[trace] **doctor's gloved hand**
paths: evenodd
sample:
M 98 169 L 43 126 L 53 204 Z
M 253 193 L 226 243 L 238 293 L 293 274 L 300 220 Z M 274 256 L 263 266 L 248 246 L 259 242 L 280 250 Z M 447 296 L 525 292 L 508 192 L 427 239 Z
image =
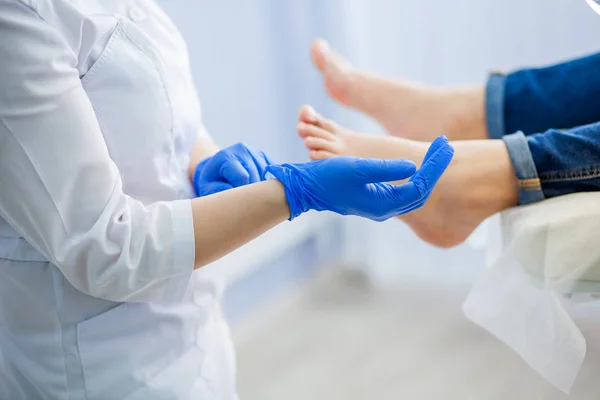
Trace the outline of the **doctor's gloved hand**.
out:
M 238 143 L 223 149 L 199 163 L 195 170 L 193 178 L 193 184 L 196 195 L 201 197 L 216 193 L 237 187 L 266 180 L 264 178 L 266 167 L 272 163 L 266 154 L 260 150 L 252 148 L 242 143 Z
M 290 220 L 309 210 L 324 211 L 328 210 L 343 215 L 355 215 L 377 221 L 381 221 L 410 212 L 424 205 L 438 181 L 452 160 L 454 150 L 445 137 L 440 137 L 432 144 L 425 157 L 421 168 L 417 171 L 414 162 L 405 160 L 392 160 L 362 159 L 350 157 L 338 157 L 301 164 L 268 165 L 267 170 L 283 183 L 287 200 L 290 208 Z M 407 183 L 396 186 L 385 182 L 402 180 L 411 177 Z

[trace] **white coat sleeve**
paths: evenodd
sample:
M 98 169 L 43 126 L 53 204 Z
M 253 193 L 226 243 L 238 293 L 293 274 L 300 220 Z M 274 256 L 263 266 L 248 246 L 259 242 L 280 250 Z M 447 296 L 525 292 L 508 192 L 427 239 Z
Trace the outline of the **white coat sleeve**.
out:
M 79 290 L 89 295 L 114 301 L 178 300 L 182 297 L 193 270 L 195 251 L 191 204 L 189 200 L 158 203 L 147 207 L 123 193 L 119 171 L 110 157 L 91 104 L 80 83 L 76 56 L 54 28 L 40 18 L 36 12 L 15 0 L 0 0 L 0 214 L 34 247 L 61 270 L 65 277 Z

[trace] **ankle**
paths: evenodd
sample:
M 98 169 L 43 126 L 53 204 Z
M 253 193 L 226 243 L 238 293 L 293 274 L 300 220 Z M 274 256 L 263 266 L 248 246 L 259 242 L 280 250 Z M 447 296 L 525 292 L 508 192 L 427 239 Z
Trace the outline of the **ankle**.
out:
M 472 87 L 458 88 L 445 91 L 440 96 L 444 105 L 441 108 L 447 109 L 449 114 L 449 130 L 448 134 L 451 140 L 482 140 L 488 138 L 487 131 L 485 109 L 485 89 L 481 86 Z
M 505 209 L 517 206 L 519 197 L 518 182 L 506 147 L 501 140 L 479 140 L 475 141 L 454 142 L 456 153 L 453 168 L 449 171 L 454 179 L 453 185 L 454 191 L 462 200 L 463 205 L 474 213 L 481 221 Z
M 389 118 L 391 113 L 396 114 L 397 109 L 402 109 L 405 99 L 412 99 L 414 89 L 402 82 L 359 71 L 353 71 L 347 74 L 347 89 L 349 100 L 348 105 L 367 114 L 376 119 L 385 119 Z M 402 112 L 395 116 L 402 117 Z

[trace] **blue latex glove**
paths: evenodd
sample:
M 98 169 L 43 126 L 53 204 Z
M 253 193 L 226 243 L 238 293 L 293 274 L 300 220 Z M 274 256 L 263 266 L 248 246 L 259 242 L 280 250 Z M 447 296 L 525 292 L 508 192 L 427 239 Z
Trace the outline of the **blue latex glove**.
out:
M 266 154 L 259 150 L 250 147 L 242 143 L 238 143 L 221 150 L 214 155 L 200 162 L 196 168 L 193 179 L 193 184 L 197 197 L 205 196 L 252 183 L 263 181 L 265 175 L 266 167 L 272 163 Z
M 440 137 L 432 144 L 425 157 L 421 168 L 417 172 L 414 162 L 405 160 L 390 160 L 364 159 L 349 157 L 339 157 L 301 164 L 268 165 L 267 170 L 283 183 L 287 200 L 290 208 L 290 220 L 309 210 L 330 211 L 344 215 L 356 215 L 377 221 L 381 221 L 410 212 L 422 206 L 428 199 L 435 185 L 448 166 L 454 154 L 454 150 L 445 137 Z M 412 177 L 409 182 L 396 186 L 385 182 L 397 181 Z

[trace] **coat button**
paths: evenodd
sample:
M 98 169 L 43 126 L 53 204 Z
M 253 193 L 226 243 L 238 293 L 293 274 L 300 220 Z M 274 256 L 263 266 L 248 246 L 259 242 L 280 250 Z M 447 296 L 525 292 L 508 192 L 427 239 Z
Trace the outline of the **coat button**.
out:
M 134 6 L 130 8 L 129 13 L 129 18 L 134 22 L 139 22 L 143 21 L 146 17 L 147 15 L 143 9 L 138 6 Z

